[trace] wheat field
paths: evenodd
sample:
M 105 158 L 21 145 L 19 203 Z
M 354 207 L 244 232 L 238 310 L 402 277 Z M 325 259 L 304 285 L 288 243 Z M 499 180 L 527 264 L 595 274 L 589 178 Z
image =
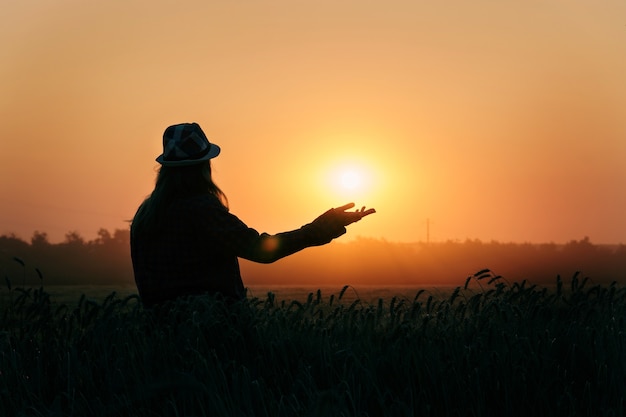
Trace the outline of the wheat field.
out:
M 533 286 L 524 281 L 511 283 L 484 269 L 442 296 L 420 289 L 411 297 L 389 297 L 367 302 L 355 297 L 348 285 L 332 295 L 314 291 L 301 300 L 277 297 L 272 292 L 230 304 L 215 295 L 182 299 L 156 310 L 144 310 L 137 296 L 112 294 L 97 300 L 84 295 L 58 303 L 44 288 L 15 288 L 8 280 L 0 298 L 0 415 L 9 416 L 520 416 L 621 416 L 626 414 L 626 290 L 618 285 L 596 285 L 576 274 L 565 283 L 558 276 L 552 288 Z

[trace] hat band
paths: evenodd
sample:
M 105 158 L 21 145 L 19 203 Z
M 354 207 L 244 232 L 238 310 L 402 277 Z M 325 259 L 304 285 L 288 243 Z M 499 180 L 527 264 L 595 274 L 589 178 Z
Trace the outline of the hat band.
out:
M 178 157 L 175 155 L 168 156 L 164 156 L 163 160 L 169 162 L 177 162 L 189 160 L 200 159 L 208 154 L 211 148 L 211 145 L 210 145 L 200 152 L 192 156 L 182 157 Z

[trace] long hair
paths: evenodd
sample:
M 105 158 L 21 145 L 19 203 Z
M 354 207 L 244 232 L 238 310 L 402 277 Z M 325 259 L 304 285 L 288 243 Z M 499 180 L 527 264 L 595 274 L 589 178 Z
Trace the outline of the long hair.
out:
M 228 209 L 228 198 L 214 182 L 212 178 L 210 159 L 204 163 L 187 166 L 173 167 L 161 166 L 157 176 L 155 188 L 151 194 L 140 206 L 131 223 L 131 230 L 139 230 L 150 233 L 159 230 L 163 223 L 164 214 L 169 206 L 178 199 L 208 192 L 216 197 L 224 207 Z

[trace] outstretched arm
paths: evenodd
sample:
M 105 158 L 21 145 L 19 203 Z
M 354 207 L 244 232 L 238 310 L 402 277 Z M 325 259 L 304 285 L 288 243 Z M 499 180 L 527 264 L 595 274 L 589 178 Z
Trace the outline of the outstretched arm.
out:
M 324 245 L 347 232 L 345 227 L 371 214 L 375 213 L 375 209 L 368 209 L 364 206 L 358 211 L 346 211 L 354 207 L 354 202 L 328 210 L 313 221 L 297 230 L 281 233 L 275 235 L 261 234 L 258 239 L 241 257 L 255 262 L 270 263 L 299 251 L 307 247 Z

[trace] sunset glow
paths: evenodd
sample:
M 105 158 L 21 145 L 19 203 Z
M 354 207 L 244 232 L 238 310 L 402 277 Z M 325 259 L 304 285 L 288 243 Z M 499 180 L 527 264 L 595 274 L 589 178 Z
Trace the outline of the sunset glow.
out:
M 15 233 L 28 241 L 35 230 L 47 232 L 52 241 L 62 241 L 66 232 L 76 231 L 90 239 L 101 228 L 126 228 L 138 205 L 152 191 L 163 130 L 173 123 L 196 121 L 223 151 L 214 163 L 214 177 L 229 198 L 232 212 L 258 230 L 278 232 L 303 225 L 328 208 L 351 202 L 377 208 L 377 215 L 355 225 L 343 240 L 360 235 L 396 241 L 424 240 L 426 219 L 432 219 L 431 241 L 475 239 L 524 242 L 563 242 L 589 236 L 593 242 L 626 242 L 626 171 L 623 163 L 626 159 L 626 54 L 626 3 L 560 2 L 401 2 L 320 1 L 313 4 L 280 0 L 268 6 L 264 2 L 228 3 L 193 0 L 182 6 L 171 2 L 78 2 L 71 0 L 44 0 L 37 2 L 9 2 L 3 6 L 4 25 L 0 30 L 0 142 L 0 233 Z M 172 15 L 181 24 L 171 31 Z

